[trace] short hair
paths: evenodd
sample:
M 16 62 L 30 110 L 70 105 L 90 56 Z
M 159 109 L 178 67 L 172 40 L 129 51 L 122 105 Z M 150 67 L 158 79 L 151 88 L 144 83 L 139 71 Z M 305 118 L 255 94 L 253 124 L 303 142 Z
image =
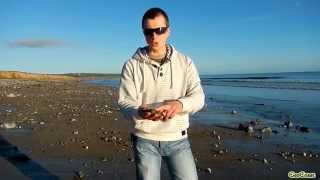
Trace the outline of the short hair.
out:
M 146 11 L 143 16 L 142 21 L 142 28 L 144 28 L 144 24 L 147 18 L 148 19 L 153 19 L 158 16 L 161 15 L 163 15 L 166 21 L 166 26 L 169 27 L 169 20 L 168 16 L 166 12 L 160 8 L 156 7 L 152 8 L 151 8 Z

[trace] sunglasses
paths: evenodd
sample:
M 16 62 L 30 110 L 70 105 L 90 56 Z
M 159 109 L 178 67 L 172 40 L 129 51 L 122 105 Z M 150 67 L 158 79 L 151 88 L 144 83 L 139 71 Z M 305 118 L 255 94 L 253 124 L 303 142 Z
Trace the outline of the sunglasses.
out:
M 163 34 L 167 31 L 168 27 L 158 27 L 160 28 L 148 29 L 143 29 L 143 32 L 145 36 L 149 36 L 153 35 L 154 31 L 157 35 L 159 35 Z

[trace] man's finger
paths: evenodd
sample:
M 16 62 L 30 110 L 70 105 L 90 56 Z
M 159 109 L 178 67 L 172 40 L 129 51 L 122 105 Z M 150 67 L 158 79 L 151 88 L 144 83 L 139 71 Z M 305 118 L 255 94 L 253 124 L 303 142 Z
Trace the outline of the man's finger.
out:
M 162 120 L 166 120 L 165 117 L 166 119 L 167 111 L 163 111 L 161 112 L 160 113 L 162 118 L 160 119 Z
M 170 109 L 170 106 L 166 105 L 162 105 L 162 106 L 156 108 L 155 110 L 159 112 L 166 111 Z
M 169 119 L 171 119 L 172 118 L 175 111 L 176 110 L 173 110 L 169 111 L 166 118 Z
M 169 118 L 171 119 L 176 115 L 177 111 L 173 111 L 173 112 L 170 116 Z

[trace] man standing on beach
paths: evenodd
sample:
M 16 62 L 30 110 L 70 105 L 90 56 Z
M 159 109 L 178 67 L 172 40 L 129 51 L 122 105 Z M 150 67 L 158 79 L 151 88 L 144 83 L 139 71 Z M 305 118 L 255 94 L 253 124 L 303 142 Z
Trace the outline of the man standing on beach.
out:
M 167 44 L 167 40 L 170 34 L 169 19 L 165 11 L 159 8 L 152 8 L 146 11 L 142 19 L 142 29 L 148 46 L 139 48 L 131 58 L 124 64 L 121 75 L 118 104 L 126 117 L 131 122 L 132 140 L 135 159 L 137 180 L 160 180 L 160 172 L 162 159 L 167 163 L 171 177 L 175 180 L 193 180 L 198 179 L 194 159 L 191 150 L 188 138 L 187 129 L 189 126 L 189 115 L 198 111 L 204 106 L 204 95 L 197 70 L 191 59 L 177 51 L 172 45 Z

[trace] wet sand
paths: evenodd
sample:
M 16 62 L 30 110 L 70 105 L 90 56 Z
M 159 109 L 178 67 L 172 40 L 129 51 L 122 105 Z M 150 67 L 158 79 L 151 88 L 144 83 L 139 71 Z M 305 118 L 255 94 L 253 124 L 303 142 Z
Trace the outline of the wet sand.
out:
M 128 131 L 128 121 L 123 118 L 116 104 L 117 96 L 117 89 L 84 83 L 80 81 L 34 81 L 12 80 L 0 80 L 0 144 L 0 167 L 4 167 L 4 171 L 0 171 L 1 179 L 82 179 L 134 179 L 135 170 Z M 267 135 L 260 139 L 257 134 L 251 134 L 235 129 L 222 127 L 203 125 L 192 122 L 189 131 L 189 135 L 198 170 L 199 179 L 242 179 L 287 179 L 289 171 L 299 172 L 303 171 L 316 173 L 318 178 L 320 171 L 319 167 L 320 161 L 318 152 L 313 152 L 298 144 L 286 145 L 273 143 L 263 140 L 270 138 L 282 138 L 276 134 Z M 168 172 L 164 164 L 162 176 L 163 179 L 168 179 Z M 9 125 L 16 128 L 4 127 Z

